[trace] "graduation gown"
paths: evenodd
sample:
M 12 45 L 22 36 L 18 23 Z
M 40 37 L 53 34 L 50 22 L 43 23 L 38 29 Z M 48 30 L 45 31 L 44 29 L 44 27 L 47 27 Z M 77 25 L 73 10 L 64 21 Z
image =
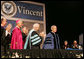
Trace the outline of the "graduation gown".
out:
M 19 28 L 15 27 L 12 33 L 12 36 L 10 49 L 23 49 L 23 44 L 22 33 L 20 29 Z
M 26 41 L 24 45 L 24 49 L 40 49 L 40 44 L 42 43 L 42 39 L 36 31 L 35 32 L 33 28 L 29 33 L 27 37 Z
M 49 33 L 48 33 L 45 40 L 43 45 L 43 49 L 60 49 L 60 42 L 59 35 L 57 34 L 55 34 L 51 32 Z

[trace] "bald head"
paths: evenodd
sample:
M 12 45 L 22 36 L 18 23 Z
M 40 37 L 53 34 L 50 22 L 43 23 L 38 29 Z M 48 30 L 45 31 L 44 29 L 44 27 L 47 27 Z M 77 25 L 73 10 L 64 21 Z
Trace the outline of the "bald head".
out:
M 77 41 L 75 39 L 73 43 L 76 44 L 77 44 Z
M 56 25 L 52 25 L 51 27 L 51 31 L 55 33 L 56 31 L 57 33 L 57 26 Z
M 40 24 L 36 23 L 33 25 L 33 29 L 36 31 L 38 31 L 40 26 Z

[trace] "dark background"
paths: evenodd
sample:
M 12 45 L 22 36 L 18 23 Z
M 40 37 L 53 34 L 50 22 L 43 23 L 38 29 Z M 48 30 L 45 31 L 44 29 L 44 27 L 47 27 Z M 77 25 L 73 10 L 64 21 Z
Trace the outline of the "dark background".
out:
M 64 40 L 68 40 L 70 45 L 71 43 L 72 45 L 73 40 L 77 40 L 79 43 L 79 36 L 82 32 L 83 34 L 83 24 L 82 15 L 83 11 L 82 13 L 83 9 L 82 11 L 83 7 L 82 5 L 83 5 L 82 1 L 54 1 L 56 0 L 52 1 L 54 0 L 49 1 L 45 0 L 39 0 L 41 1 L 37 0 L 34 2 L 40 2 L 45 4 L 46 12 L 46 29 L 48 34 L 50 31 L 51 24 L 52 25 L 56 25 L 58 28 L 58 32 L 62 40 L 61 41 L 62 44 Z

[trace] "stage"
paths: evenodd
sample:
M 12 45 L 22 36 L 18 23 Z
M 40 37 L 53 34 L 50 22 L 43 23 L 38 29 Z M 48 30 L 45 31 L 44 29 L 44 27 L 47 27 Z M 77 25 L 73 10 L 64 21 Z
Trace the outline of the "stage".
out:
M 8 53 L 5 58 L 83 58 L 83 50 L 66 50 L 62 49 L 56 50 L 57 49 L 51 50 L 48 49 L 44 50 L 45 49 L 34 50 L 30 49 L 32 50 L 7 50 L 7 54 Z M 18 53 L 19 57 L 14 57 L 13 54 L 14 53 L 18 52 L 16 53 Z M 3 58 L 4 58 L 4 57 L 3 56 Z

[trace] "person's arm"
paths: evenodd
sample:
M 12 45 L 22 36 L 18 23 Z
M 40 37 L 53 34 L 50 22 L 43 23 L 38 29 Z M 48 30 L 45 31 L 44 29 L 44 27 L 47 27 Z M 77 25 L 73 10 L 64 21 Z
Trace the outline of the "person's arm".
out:
M 40 47 L 40 49 L 42 49 L 44 41 L 44 40 L 40 35 L 41 40 Z

